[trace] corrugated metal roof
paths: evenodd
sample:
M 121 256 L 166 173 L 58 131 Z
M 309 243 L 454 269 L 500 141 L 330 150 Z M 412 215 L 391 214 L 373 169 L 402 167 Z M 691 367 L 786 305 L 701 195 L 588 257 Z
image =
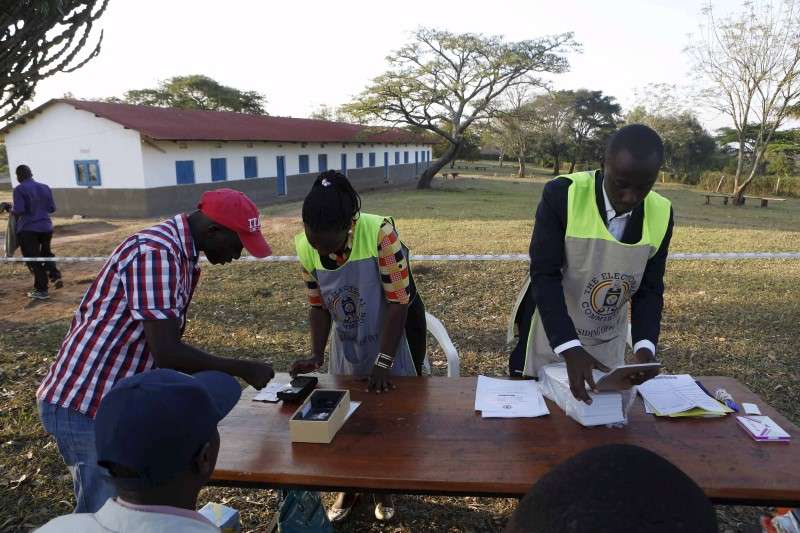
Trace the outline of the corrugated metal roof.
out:
M 68 99 L 53 99 L 8 125 L 0 131 L 6 133 L 19 123 L 23 123 L 53 103 L 63 103 L 107 119 L 140 133 L 154 140 L 190 141 L 194 140 L 217 141 L 327 142 L 400 143 L 435 144 L 436 140 L 429 136 L 416 134 L 399 128 L 375 127 L 320 120 L 246 114 L 230 112 L 208 111 Z

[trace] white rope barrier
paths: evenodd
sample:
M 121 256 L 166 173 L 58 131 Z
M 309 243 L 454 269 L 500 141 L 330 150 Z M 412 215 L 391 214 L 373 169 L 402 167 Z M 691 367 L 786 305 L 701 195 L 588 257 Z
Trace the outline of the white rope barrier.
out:
M 800 252 L 715 252 L 695 253 L 674 253 L 669 255 L 669 260 L 686 260 L 695 261 L 714 260 L 718 261 L 735 260 L 783 259 L 790 260 L 800 260 Z M 529 256 L 525 254 L 434 254 L 432 255 L 412 255 L 413 261 L 448 261 L 452 262 L 477 261 L 516 261 L 529 262 Z M 106 261 L 108 257 L 96 256 L 74 256 L 70 257 L 40 257 L 34 258 L 12 257 L 0 257 L 0 263 L 49 262 L 67 263 L 100 262 Z M 250 256 L 244 256 L 239 261 L 254 262 L 288 263 L 300 261 L 297 256 L 273 256 L 261 259 Z M 205 256 L 200 259 L 206 261 Z

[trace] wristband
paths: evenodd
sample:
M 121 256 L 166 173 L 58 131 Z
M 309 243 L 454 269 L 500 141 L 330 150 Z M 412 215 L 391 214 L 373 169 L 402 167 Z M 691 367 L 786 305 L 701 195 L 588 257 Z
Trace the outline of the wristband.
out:
M 374 365 L 384 369 L 389 369 L 393 367 L 394 357 L 383 353 L 379 353 L 379 354 Z

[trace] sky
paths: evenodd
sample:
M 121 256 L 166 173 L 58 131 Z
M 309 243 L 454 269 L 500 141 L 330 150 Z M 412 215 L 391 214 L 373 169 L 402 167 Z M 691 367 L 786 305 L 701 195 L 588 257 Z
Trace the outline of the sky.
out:
M 526 0 L 522 1 L 412 0 L 397 2 L 342 0 L 335 2 L 312 1 L 199 0 L 112 0 L 99 23 L 105 35 L 100 55 L 77 72 L 56 75 L 39 84 L 32 106 L 71 92 L 76 98 L 119 96 L 126 90 L 154 86 L 161 80 L 177 75 L 205 74 L 226 85 L 265 94 L 267 111 L 273 115 L 305 117 L 321 105 L 337 106 L 350 100 L 386 68 L 385 56 L 408 41 L 412 31 L 421 26 L 453 31 L 501 35 L 512 41 L 571 31 L 582 46 L 582 53 L 570 54 L 570 71 L 550 78 L 555 89 L 597 89 L 617 98 L 626 110 L 637 102 L 636 91 L 654 82 L 687 86 L 692 83 L 690 62 L 683 50 L 702 19 L 699 12 L 706 0 Z M 709 130 L 726 125 L 724 118 L 706 109 L 699 116 Z M 738 0 L 716 0 L 715 5 L 724 10 L 740 5 Z

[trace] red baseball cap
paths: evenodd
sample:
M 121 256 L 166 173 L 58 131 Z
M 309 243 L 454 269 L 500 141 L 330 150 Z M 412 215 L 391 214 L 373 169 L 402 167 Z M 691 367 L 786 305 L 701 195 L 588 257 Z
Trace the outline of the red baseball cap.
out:
M 250 254 L 258 258 L 263 258 L 272 254 L 272 250 L 261 233 L 260 214 L 254 203 L 242 192 L 227 188 L 221 188 L 203 193 L 197 208 L 211 220 L 237 233 L 243 245 Z

